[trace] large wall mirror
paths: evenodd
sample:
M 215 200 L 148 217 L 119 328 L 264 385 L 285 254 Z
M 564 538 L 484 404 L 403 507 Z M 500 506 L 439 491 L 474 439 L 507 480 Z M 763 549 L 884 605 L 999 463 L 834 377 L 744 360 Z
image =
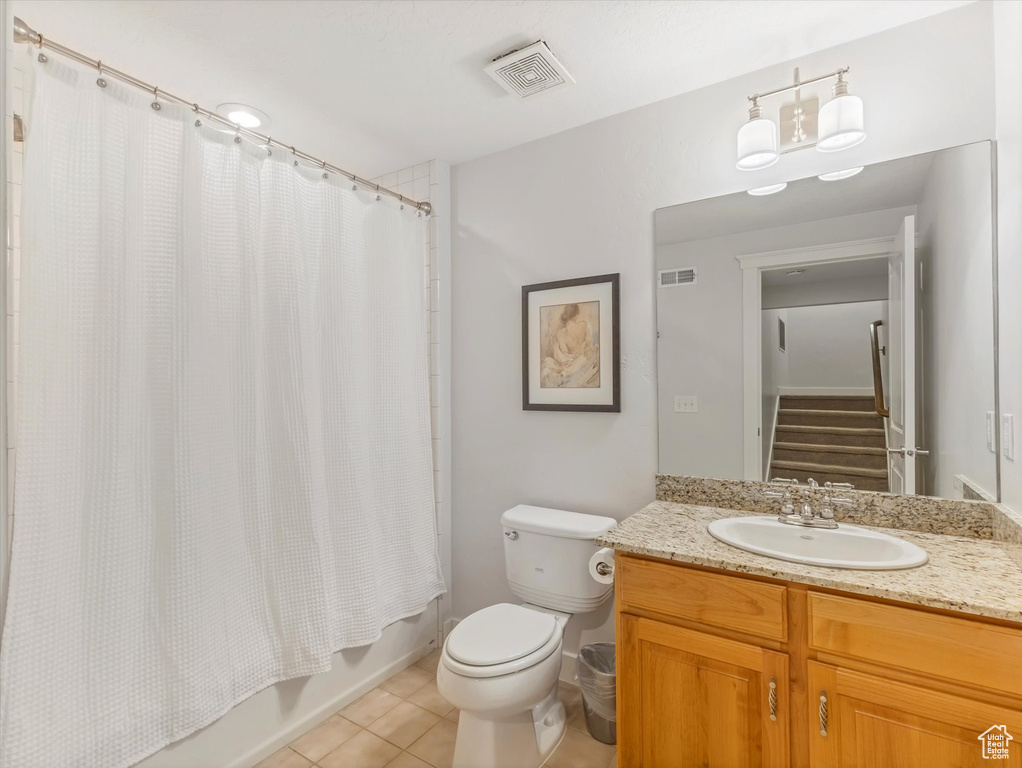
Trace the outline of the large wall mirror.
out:
M 659 467 L 662 473 L 733 479 L 789 478 L 848 483 L 858 489 L 992 501 L 999 500 L 996 371 L 996 273 L 993 222 L 992 145 L 981 142 L 791 183 L 771 195 L 740 193 L 661 209 L 656 212 Z

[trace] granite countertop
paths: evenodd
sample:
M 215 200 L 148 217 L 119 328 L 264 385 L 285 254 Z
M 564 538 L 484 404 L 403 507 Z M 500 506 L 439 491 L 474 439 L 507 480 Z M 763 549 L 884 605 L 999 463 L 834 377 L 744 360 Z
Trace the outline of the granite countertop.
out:
M 994 541 L 886 528 L 875 529 L 917 544 L 929 553 L 929 563 L 917 568 L 891 571 L 859 571 L 805 565 L 766 557 L 741 550 L 714 539 L 706 529 L 707 524 L 719 518 L 749 516 L 751 512 L 662 501 L 656 501 L 624 520 L 597 540 L 599 545 L 629 552 L 686 563 L 866 595 L 993 618 L 1022 622 L 1022 570 Z

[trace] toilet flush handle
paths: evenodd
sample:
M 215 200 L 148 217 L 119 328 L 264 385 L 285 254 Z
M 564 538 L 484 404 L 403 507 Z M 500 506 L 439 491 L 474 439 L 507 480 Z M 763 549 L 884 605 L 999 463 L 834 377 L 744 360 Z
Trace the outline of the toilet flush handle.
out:
M 514 541 L 518 540 L 519 536 L 518 531 L 505 531 L 503 534 L 511 540 Z

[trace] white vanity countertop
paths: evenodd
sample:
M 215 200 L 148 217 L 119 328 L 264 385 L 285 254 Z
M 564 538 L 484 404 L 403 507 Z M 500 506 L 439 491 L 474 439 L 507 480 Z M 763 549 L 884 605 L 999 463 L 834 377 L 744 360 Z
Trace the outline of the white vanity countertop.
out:
M 995 541 L 885 528 L 875 529 L 917 544 L 928 552 L 930 562 L 917 568 L 891 571 L 861 571 L 818 567 L 774 559 L 740 550 L 715 539 L 706 531 L 707 524 L 720 518 L 750 516 L 751 512 L 662 501 L 655 501 L 623 521 L 598 539 L 597 544 L 618 550 L 686 563 L 889 599 L 898 601 L 1022 623 L 1022 570 Z

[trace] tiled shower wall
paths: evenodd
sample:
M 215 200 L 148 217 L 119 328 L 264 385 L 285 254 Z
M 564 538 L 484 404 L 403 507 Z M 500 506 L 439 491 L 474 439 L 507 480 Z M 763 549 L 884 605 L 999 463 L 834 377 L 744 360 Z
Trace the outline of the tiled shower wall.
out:
M 430 392 L 435 508 L 439 547 L 445 580 L 449 589 L 451 584 L 451 523 L 450 506 L 451 484 L 450 462 L 451 448 L 450 423 L 450 257 L 450 166 L 444 162 L 433 160 L 381 176 L 373 182 L 419 201 L 429 201 L 433 207 L 427 232 L 423 276 L 428 327 L 430 374 Z M 440 643 L 451 619 L 451 600 L 449 594 L 439 599 L 438 612 Z

